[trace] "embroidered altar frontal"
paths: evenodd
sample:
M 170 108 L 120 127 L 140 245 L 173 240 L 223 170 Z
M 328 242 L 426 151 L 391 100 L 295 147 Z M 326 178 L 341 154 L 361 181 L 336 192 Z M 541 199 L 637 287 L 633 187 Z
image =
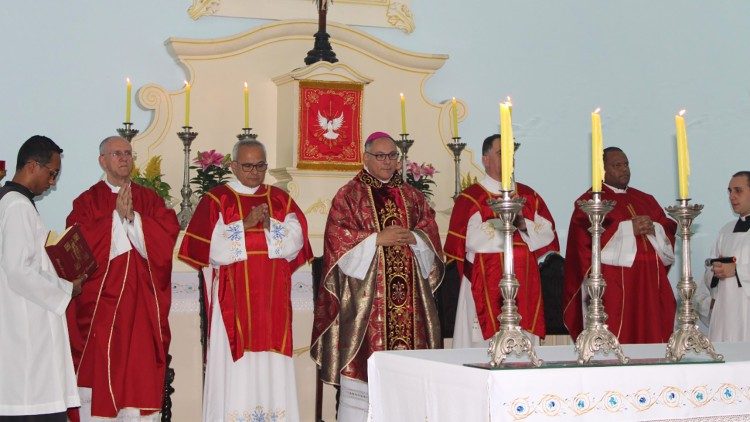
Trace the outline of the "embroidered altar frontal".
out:
M 364 85 L 359 83 L 323 81 L 308 81 L 300 81 L 299 139 L 297 168 L 304 169 L 341 170 L 356 170 L 362 168 L 361 137 L 361 119 L 363 92 Z

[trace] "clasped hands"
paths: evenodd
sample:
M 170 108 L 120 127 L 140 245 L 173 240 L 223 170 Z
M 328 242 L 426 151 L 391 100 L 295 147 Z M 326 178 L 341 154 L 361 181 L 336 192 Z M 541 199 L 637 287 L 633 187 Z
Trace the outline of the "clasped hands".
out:
M 414 234 L 409 230 L 403 227 L 396 225 L 389 225 L 381 231 L 377 233 L 376 244 L 378 246 L 394 246 L 407 244 L 412 245 L 417 243 Z
M 134 214 L 131 190 L 131 183 L 127 183 L 127 184 L 121 187 L 117 195 L 116 204 L 116 210 L 118 214 L 121 219 L 126 219 L 130 222 L 132 222 L 134 218 Z
M 243 220 L 243 226 L 245 230 L 252 228 L 258 225 L 258 223 L 263 222 L 263 226 L 266 230 L 270 228 L 270 219 L 269 208 L 267 204 L 262 204 L 252 208 L 247 216 Z
M 632 221 L 634 235 L 638 236 L 641 235 L 655 235 L 655 225 L 653 221 L 649 216 L 641 215 L 633 216 Z

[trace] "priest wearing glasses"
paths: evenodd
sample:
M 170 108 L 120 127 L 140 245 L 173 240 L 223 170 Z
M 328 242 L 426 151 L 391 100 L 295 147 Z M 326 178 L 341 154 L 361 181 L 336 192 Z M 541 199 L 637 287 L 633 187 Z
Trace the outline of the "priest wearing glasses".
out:
M 237 142 L 233 149 L 231 168 L 237 180 L 213 188 L 201 199 L 188 226 L 179 251 L 179 258 L 203 273 L 206 285 L 209 331 L 203 405 L 203 421 L 246 420 L 262 415 L 269 420 L 298 421 L 299 417 L 292 350 L 291 274 L 312 258 L 305 216 L 289 194 L 280 189 L 263 183 L 268 166 L 264 144 L 256 140 L 250 139 Z
M 364 145 L 364 169 L 339 190 L 332 201 L 324 236 L 324 279 L 319 288 L 314 317 L 311 356 L 321 368 L 323 382 L 341 387 L 338 421 L 365 421 L 368 407 L 367 360 L 375 351 L 441 348 L 442 342 L 438 317 L 433 294 L 442 280 L 444 269 L 443 255 L 434 213 L 422 192 L 401 181 L 399 154 L 394 139 L 384 132 L 375 132 L 368 137 Z

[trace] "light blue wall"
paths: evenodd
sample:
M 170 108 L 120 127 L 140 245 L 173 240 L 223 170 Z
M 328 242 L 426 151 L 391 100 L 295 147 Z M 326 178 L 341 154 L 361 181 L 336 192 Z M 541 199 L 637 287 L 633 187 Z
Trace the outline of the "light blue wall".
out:
M 524 144 L 517 157 L 518 178 L 540 191 L 550 206 L 564 237 L 573 201 L 588 185 L 590 111 L 602 107 L 605 145 L 619 145 L 630 155 L 633 173 L 632 185 L 653 193 L 662 204 L 670 204 L 676 195 L 673 114 L 686 107 L 692 163 L 691 196 L 707 207 L 697 221 L 694 255 L 695 270 L 721 224 L 732 217 L 724 192 L 730 176 L 736 170 L 750 168 L 746 154 L 750 107 L 750 2 L 681 0 L 609 2 L 591 0 L 443 1 L 413 0 L 416 29 L 410 36 L 391 30 L 372 28 L 364 29 L 400 47 L 417 51 L 450 54 L 450 60 L 427 85 L 428 94 L 437 101 L 456 96 L 466 100 L 470 114 L 461 127 L 463 137 L 476 149 L 484 136 L 497 130 L 497 101 L 507 95 L 513 96 L 516 137 Z M 51 136 L 65 149 L 64 170 L 59 186 L 38 205 L 50 227 L 61 228 L 73 198 L 102 174 L 95 163 L 97 142 L 120 125 L 123 112 L 123 78 L 130 75 L 136 87 L 153 82 L 175 90 L 185 75 L 162 46 L 167 37 L 212 38 L 242 32 L 261 23 L 254 20 L 208 17 L 193 22 L 185 11 L 192 2 L 138 0 L 114 2 L 89 0 L 72 2 L 34 0 L 3 8 L 0 20 L 5 48 L 0 74 L 0 119 L 2 131 L 0 158 L 13 162 L 19 144 L 35 132 Z M 143 129 L 151 116 L 136 108 L 132 118 Z M 414 157 L 428 162 L 431 157 Z

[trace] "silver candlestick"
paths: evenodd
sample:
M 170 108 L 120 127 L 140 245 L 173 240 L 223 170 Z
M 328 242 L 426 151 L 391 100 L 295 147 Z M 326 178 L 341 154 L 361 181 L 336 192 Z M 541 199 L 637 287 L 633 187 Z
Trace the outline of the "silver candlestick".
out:
M 492 337 L 488 351 L 490 358 L 489 366 L 494 367 L 500 366 L 511 353 L 520 356 L 524 353 L 528 355 L 532 365 L 539 367 L 543 362 L 537 357 L 534 347 L 529 338 L 522 330 L 520 326 L 521 318 L 517 310 L 516 297 L 519 287 L 519 283 L 514 274 L 513 247 L 513 233 L 516 229 L 514 222 L 518 213 L 522 209 L 525 199 L 520 197 L 511 198 L 511 191 L 501 191 L 502 197 L 498 199 L 491 199 L 487 202 L 498 217 L 501 224 L 499 230 L 504 237 L 503 276 L 499 283 L 503 298 L 503 303 L 499 317 L 500 327 L 497 333 Z
M 448 144 L 449 149 L 451 150 L 454 156 L 455 180 L 455 189 L 453 197 L 454 201 L 457 198 L 461 191 L 461 183 L 460 164 L 461 160 L 460 155 L 467 144 L 460 142 L 461 138 L 459 137 L 453 137 L 453 142 Z
M 591 224 L 589 231 L 592 236 L 591 255 L 591 269 L 589 277 L 584 282 L 590 300 L 585 317 L 585 328 L 576 341 L 575 347 L 578 357 L 578 363 L 582 365 L 588 363 L 597 352 L 601 352 L 605 355 L 614 352 L 621 364 L 626 364 L 630 360 L 624 354 L 621 346 L 617 338 L 608 328 L 606 321 L 608 317 L 605 311 L 602 299 L 606 284 L 601 272 L 601 235 L 603 231 L 602 222 L 606 214 L 612 210 L 616 202 L 612 200 L 601 200 L 601 192 L 593 192 L 593 198 L 588 200 L 580 200 L 576 202 L 579 208 L 586 213 Z
M 692 300 L 696 287 L 691 271 L 691 254 L 690 243 L 692 222 L 701 212 L 703 205 L 699 204 L 688 205 L 690 198 L 679 199 L 679 205 L 666 207 L 667 213 L 679 222 L 679 236 L 682 240 L 682 274 L 677 286 L 682 300 L 677 312 L 678 326 L 670 337 L 667 346 L 666 358 L 675 362 L 680 360 L 691 350 L 697 354 L 707 353 L 716 361 L 723 361 L 724 357 L 716 352 L 711 342 L 698 328 L 696 324 L 697 316 Z
M 182 229 L 186 228 L 192 216 L 193 208 L 190 200 L 192 195 L 192 190 L 190 187 L 189 169 L 190 151 L 191 144 L 198 134 L 197 132 L 193 132 L 191 126 L 182 126 L 183 131 L 177 133 L 183 144 L 184 158 L 183 181 L 181 191 L 182 200 L 180 204 L 180 210 L 177 216 L 179 224 Z
M 117 128 L 116 130 L 118 134 L 129 142 L 131 142 L 134 137 L 139 133 L 139 130 L 132 128 L 133 122 L 123 122 L 123 128 Z
M 406 183 L 406 173 L 408 157 L 408 152 L 410 148 L 413 144 L 415 140 L 408 139 L 408 133 L 401 133 L 400 135 L 401 139 L 394 141 L 401 153 L 402 157 L 402 180 Z
M 252 133 L 252 128 L 247 127 L 243 128 L 242 127 L 242 131 L 240 134 L 236 135 L 238 139 L 239 140 L 243 141 L 244 140 L 248 140 L 250 139 L 257 140 L 257 134 Z

